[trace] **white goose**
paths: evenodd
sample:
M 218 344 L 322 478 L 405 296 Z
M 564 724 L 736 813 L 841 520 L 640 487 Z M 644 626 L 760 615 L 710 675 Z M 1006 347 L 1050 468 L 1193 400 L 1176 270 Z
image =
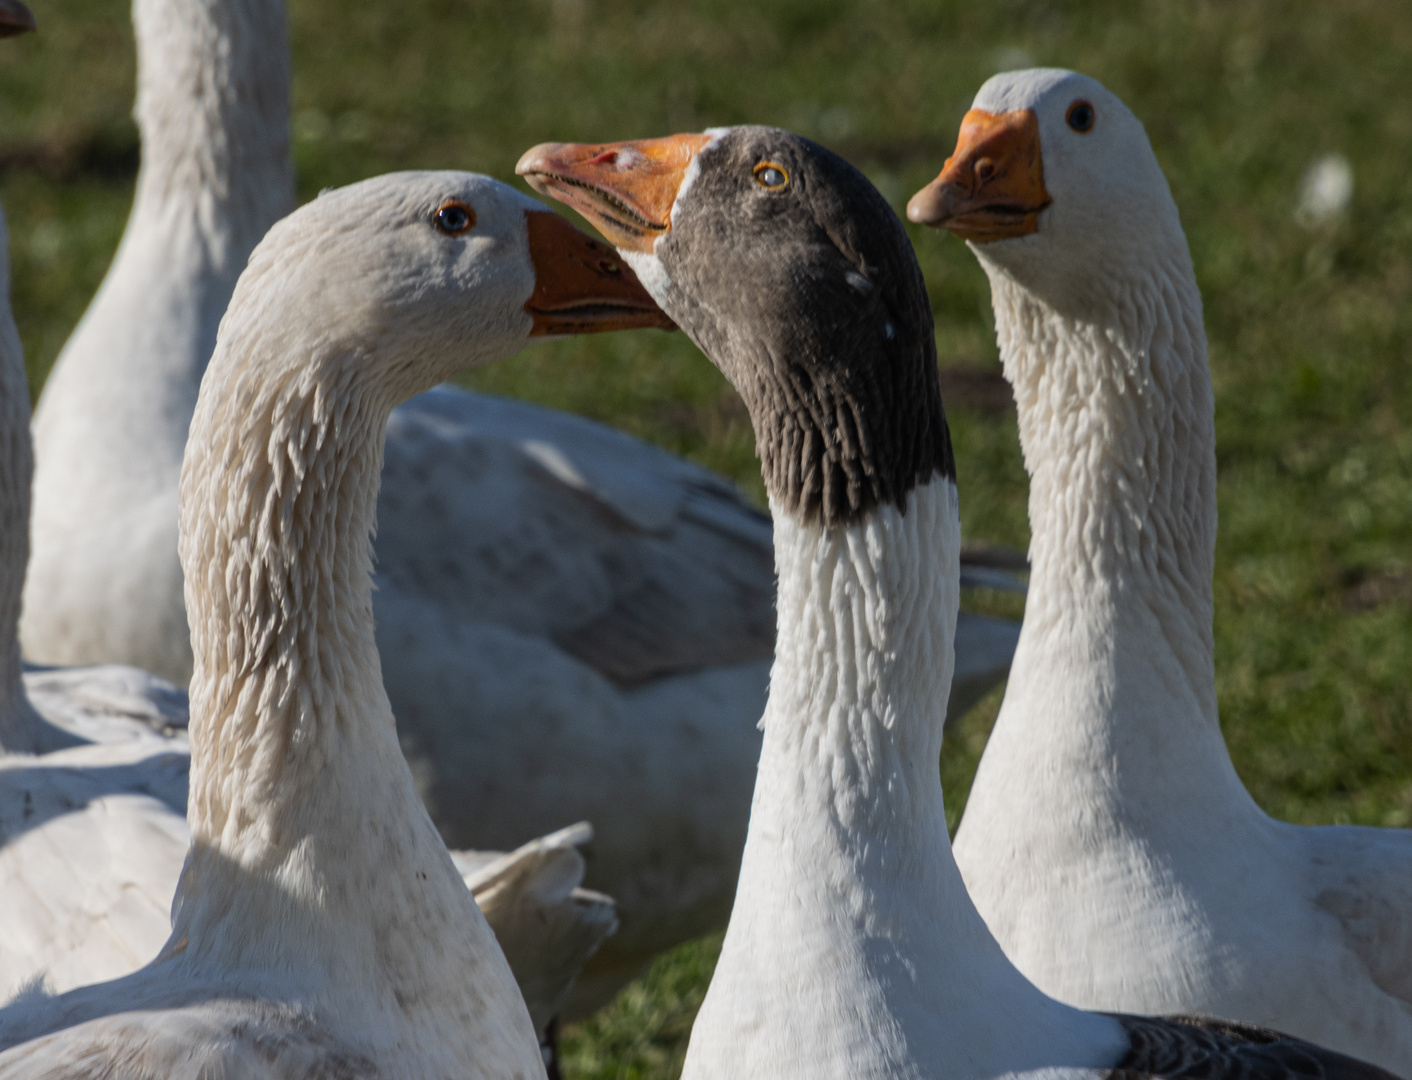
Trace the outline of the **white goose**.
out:
M 453 846 L 504 848 L 577 819 L 595 822 L 592 882 L 619 899 L 622 928 L 584 977 L 581 1006 L 602 1001 L 660 950 L 724 924 L 743 843 L 773 636 L 773 568 L 769 522 L 720 477 L 602 425 L 529 405 L 443 388 L 399 408 L 391 419 L 379 511 L 376 611 L 385 682 L 420 789 L 444 838 Z M 265 229 L 294 205 L 288 129 L 289 75 L 283 0 L 133 0 L 140 69 L 136 113 L 143 137 L 142 167 L 129 226 L 105 282 L 55 367 L 37 410 L 34 545 L 21 637 L 29 659 L 52 664 L 131 663 L 185 685 L 192 664 L 177 555 L 177 477 L 197 390 L 235 279 Z M 1013 622 L 967 617 L 954 694 L 958 714 L 1003 678 L 1019 629 Z
M 954 460 L 938 386 L 933 328 L 924 284 L 901 224 L 861 173 L 821 147 L 776 128 L 740 127 L 603 146 L 548 144 L 527 151 L 517 168 L 534 186 L 578 208 L 612 239 L 658 301 L 739 389 L 750 411 L 775 520 L 780 589 L 777 655 L 764 724 L 765 737 L 739 888 L 719 964 L 692 1033 L 683 1077 L 716 1080 L 763 1077 L 977 1080 L 1028 1073 L 1077 1076 L 1386 1076 L 1383 1071 L 1273 1033 L 1208 1021 L 1183 1022 L 1085 1013 L 1047 997 L 1010 964 L 966 894 L 948 840 L 938 769 L 959 593 L 959 524 Z
M 549 1011 L 561 1004 L 573 971 L 613 923 L 610 902 L 572 889 L 584 866 L 572 846 L 588 838 L 579 826 L 492 862 L 449 855 L 426 815 L 397 742 L 373 640 L 370 551 L 383 433 L 392 405 L 459 368 L 515 353 L 532 335 L 665 323 L 632 277 L 591 257 L 598 246 L 535 202 L 490 179 L 457 172 L 389 176 L 330 193 L 273 228 L 241 279 L 198 404 L 183 480 L 183 558 L 198 661 L 192 685 L 191 845 L 173 907 L 173 931 L 158 959 L 123 979 L 54 996 L 31 990 L 0 1014 L 0 1076 L 134 1076 L 259 1075 L 495 1076 L 544 1075 L 530 1015 L 457 865 L 534 966 L 524 974 Z
M 980 90 L 946 169 L 908 205 L 912 219 L 949 228 L 968 240 L 990 278 L 1004 372 L 1014 387 L 1030 491 L 1032 577 L 1022 636 L 1003 706 L 978 771 L 956 842 L 956 858 L 979 909 L 1013 961 L 1045 991 L 1083 1007 L 1212 1014 L 1279 1028 L 1412 1076 L 1412 833 L 1349 827 L 1300 828 L 1267 817 L 1242 787 L 1221 736 L 1214 685 L 1212 576 L 1217 519 L 1213 405 L 1200 298 L 1178 213 L 1141 124 L 1118 99 L 1089 77 L 1046 69 L 996 76 Z

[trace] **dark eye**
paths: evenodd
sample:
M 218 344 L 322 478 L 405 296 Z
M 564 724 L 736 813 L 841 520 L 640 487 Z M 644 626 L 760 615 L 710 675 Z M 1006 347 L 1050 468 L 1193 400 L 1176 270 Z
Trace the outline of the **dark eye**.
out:
M 476 218 L 473 210 L 465 204 L 453 201 L 443 205 L 435 212 L 434 223 L 437 229 L 448 235 L 456 236 L 465 233 L 475 225 Z
M 786 186 L 789 178 L 786 170 L 781 166 L 775 163 L 766 161 L 757 165 L 753 171 L 756 182 L 768 190 L 779 190 Z
M 1093 107 L 1089 102 L 1082 100 L 1077 100 L 1069 107 L 1066 117 L 1067 124 L 1075 131 L 1081 133 L 1087 133 L 1092 129 L 1095 121 L 1095 112 Z

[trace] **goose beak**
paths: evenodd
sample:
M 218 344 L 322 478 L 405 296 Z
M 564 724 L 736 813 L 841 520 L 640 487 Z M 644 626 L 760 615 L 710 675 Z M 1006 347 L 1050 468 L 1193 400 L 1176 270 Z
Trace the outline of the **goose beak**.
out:
M 0 37 L 7 37 L 37 30 L 37 25 L 34 15 L 26 5 L 18 0 L 0 0 Z
M 581 232 L 563 218 L 550 211 L 530 211 L 526 213 L 529 252 L 535 275 L 535 287 L 524 309 L 534 319 L 530 336 L 558 336 L 642 328 L 676 329 L 674 324 L 660 309 L 631 270 L 612 249 Z
M 672 211 L 685 176 L 697 153 L 713 137 L 701 134 L 684 134 L 667 137 L 605 144 L 576 144 L 544 143 L 527 151 L 515 169 L 536 191 L 571 206 L 589 220 L 619 249 L 650 254 L 658 237 L 670 232 Z
M 1038 121 L 1033 109 L 1017 110 L 996 114 L 973 108 L 963 119 L 955 151 L 935 180 L 912 197 L 907 206 L 907 217 L 914 223 L 948 229 L 967 241 L 982 243 L 1031 234 L 1037 232 L 1039 215 L 1052 201 L 1044 185 Z

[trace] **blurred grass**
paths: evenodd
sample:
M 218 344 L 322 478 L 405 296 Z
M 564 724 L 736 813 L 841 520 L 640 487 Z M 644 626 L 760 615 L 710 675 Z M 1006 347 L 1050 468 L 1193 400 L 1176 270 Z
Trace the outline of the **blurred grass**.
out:
M 656 4 L 630 0 L 402 0 L 397 4 L 291 0 L 296 148 L 302 195 L 389 169 L 458 166 L 509 177 L 518 154 L 536 141 L 628 138 L 744 121 L 785 125 L 836 147 L 865 169 L 896 207 L 940 167 L 975 88 L 998 68 L 1054 63 L 1098 76 L 1144 119 L 1183 213 L 1207 307 L 1217 399 L 1221 524 L 1216 585 L 1219 691 L 1224 725 L 1239 772 L 1264 807 L 1291 821 L 1412 822 L 1412 678 L 1407 661 L 1412 635 L 1412 363 L 1412 5 L 1364 0 L 1187 2 L 991 0 L 703 0 Z M 41 34 L 0 46 L 0 193 L 11 222 L 15 304 L 35 390 L 101 277 L 123 227 L 136 161 L 129 12 L 113 0 L 37 2 Z M 682 336 L 651 333 L 556 342 L 474 375 L 473 385 L 578 411 L 635 432 L 728 473 L 760 497 L 748 420 L 725 382 Z M 959 241 L 912 232 L 932 293 L 959 464 L 967 536 L 1025 546 L 1025 481 L 1012 412 L 995 404 L 996 360 L 985 279 Z M 565 1035 L 571 1077 L 673 1077 L 719 941 L 705 941 L 665 957 L 606 1012 Z M 1347 155 L 1357 184 L 1349 213 L 1314 230 L 1293 221 L 1299 178 L 1310 161 L 1328 151 Z M 1000 695 L 993 695 L 948 743 L 942 766 L 954 826 Z

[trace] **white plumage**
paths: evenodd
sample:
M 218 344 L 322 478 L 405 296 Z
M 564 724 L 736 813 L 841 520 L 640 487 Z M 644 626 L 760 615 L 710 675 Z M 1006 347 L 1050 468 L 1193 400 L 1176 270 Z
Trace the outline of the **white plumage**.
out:
M 580 818 L 596 824 L 592 882 L 617 898 L 623 927 L 585 973 L 576 1011 L 603 1002 L 657 952 L 724 924 L 738 870 L 773 642 L 773 563 L 769 522 L 721 478 L 628 436 L 576 417 L 445 387 L 398 408 L 390 425 L 377 542 L 376 617 L 384 678 L 414 775 L 442 835 L 452 847 L 505 848 Z M 264 230 L 294 204 L 288 128 L 289 72 L 282 0 L 136 0 L 142 169 L 128 230 L 103 286 L 57 363 L 38 407 L 34 549 L 21 636 L 29 659 L 57 664 L 129 663 L 185 685 L 192 667 L 176 544 L 177 475 L 198 386 L 235 278 Z M 952 716 L 961 714 L 1003 678 L 1018 632 L 1013 622 L 964 616 Z
M 577 889 L 586 825 L 566 830 L 496 860 L 449 857 L 422 806 L 396 738 L 373 643 L 370 545 L 385 423 L 393 404 L 462 366 L 507 355 L 525 344 L 533 321 L 526 305 L 541 266 L 578 253 L 531 239 L 527 215 L 544 212 L 535 202 L 483 176 L 444 173 L 389 176 L 328 195 L 273 229 L 241 281 L 198 406 L 183 484 L 183 553 L 198 662 L 192 686 L 191 843 L 172 910 L 173 932 L 158 957 L 133 975 L 53 996 L 32 988 L 0 1013 L 0 1074 L 85 1076 L 306 1075 L 306 1070 L 406 1076 L 537 1076 L 543 1069 L 531 1020 L 510 969 L 465 885 L 471 883 L 520 949 L 547 1021 L 565 998 L 574 970 L 614 924 L 610 900 Z M 82 835 L 112 844 L 133 842 L 157 859 L 176 850 L 182 818 L 170 809 L 187 773 L 180 754 L 151 757 L 151 735 L 24 760 L 11 756 L 0 777 L 12 778 L 33 763 L 80 766 L 20 806 L 16 839 L 0 851 L 22 859 L 31 840 L 118 807 L 123 819 Z M 466 235 L 445 235 L 437 208 L 450 202 L 472 207 L 479 220 Z M 128 753 L 141 779 L 83 758 L 89 752 Z M 609 304 L 636 287 L 581 291 L 584 303 Z M 128 915 L 120 901 L 105 912 L 111 922 Z
M 990 278 L 1004 371 L 1014 387 L 1030 491 L 1032 577 L 1021 639 L 1003 706 L 981 762 L 956 841 L 956 857 L 977 906 L 1015 964 L 1044 990 L 1079 1006 L 1128 1011 L 1202 1013 L 1275 1027 L 1412 1076 L 1412 834 L 1398 830 L 1292 826 L 1266 816 L 1242 787 L 1221 736 L 1214 683 L 1212 578 L 1217 518 L 1213 402 L 1200 297 L 1177 211 L 1141 124 L 1117 98 L 1092 79 L 1058 70 L 999 75 L 981 88 L 975 108 L 997 115 L 1033 111 L 1049 206 L 1032 235 L 971 245 Z M 1089 131 L 1065 123 L 1075 102 L 1089 102 L 1095 118 Z

